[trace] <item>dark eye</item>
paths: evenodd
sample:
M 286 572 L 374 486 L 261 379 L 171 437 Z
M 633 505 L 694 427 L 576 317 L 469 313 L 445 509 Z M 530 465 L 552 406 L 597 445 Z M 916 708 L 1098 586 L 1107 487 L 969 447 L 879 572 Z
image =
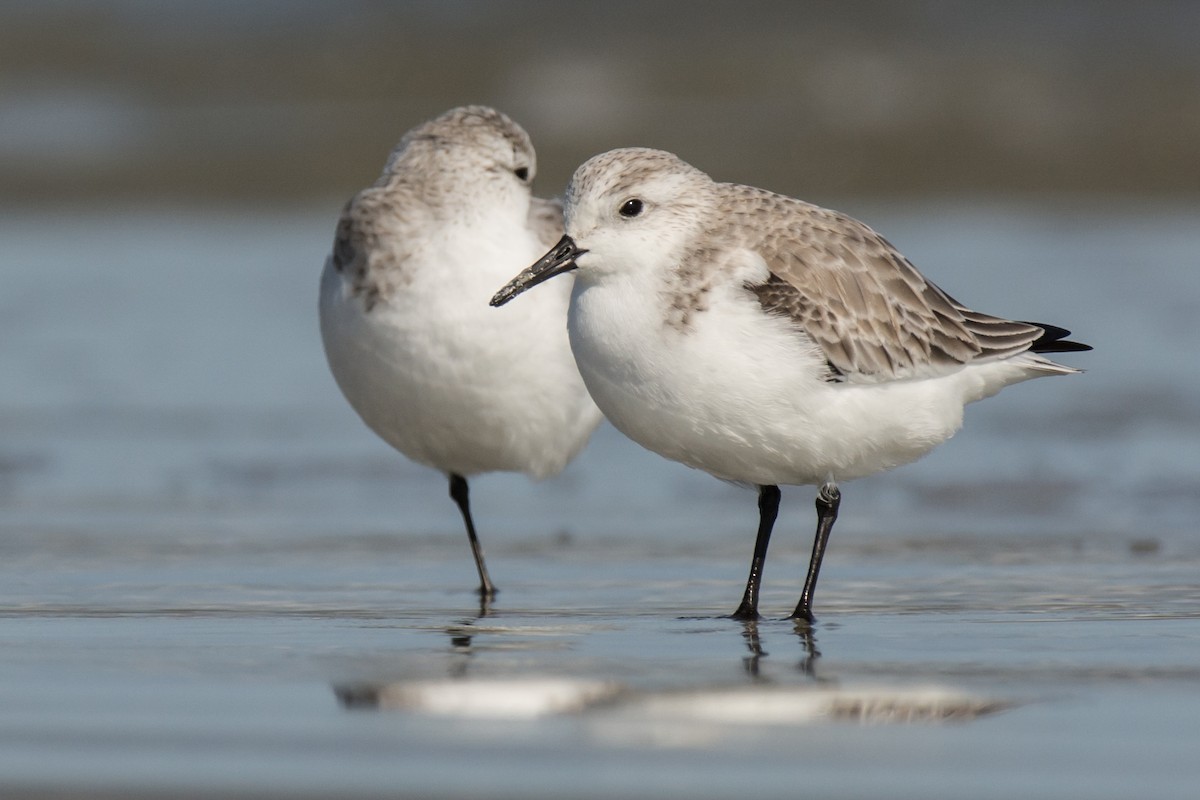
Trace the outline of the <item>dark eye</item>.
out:
M 643 211 L 644 205 L 641 199 L 633 198 L 624 202 L 620 208 L 619 213 L 622 217 L 629 218 L 637 217 Z
M 529 169 L 526 167 L 519 167 L 514 170 L 514 173 L 519 180 L 523 181 L 527 181 L 529 178 Z

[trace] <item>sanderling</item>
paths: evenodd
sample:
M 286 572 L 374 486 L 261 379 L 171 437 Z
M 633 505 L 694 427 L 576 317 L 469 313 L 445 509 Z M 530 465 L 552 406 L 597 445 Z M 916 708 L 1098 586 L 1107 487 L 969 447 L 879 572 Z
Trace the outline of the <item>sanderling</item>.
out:
M 535 259 L 563 233 L 561 204 L 531 196 L 536 156 L 527 133 L 505 115 L 488 107 L 472 106 L 454 109 L 409 131 L 392 152 L 378 181 L 349 200 L 338 223 L 335 241 L 320 282 L 320 324 L 327 360 L 340 389 L 370 429 L 410 459 L 448 474 L 450 494 L 463 516 L 485 598 L 495 594 L 470 514 L 467 477 L 490 471 L 520 471 L 539 479 L 556 474 L 582 449 L 601 417 L 580 378 L 571 355 L 564 322 L 571 287 L 564 285 L 514 316 L 492 313 L 486 304 L 492 289 L 516 270 Z
M 970 310 L 923 277 L 891 244 L 867 226 L 845 215 L 757 188 L 717 182 L 670 153 L 639 148 L 615 150 L 592 158 L 575 172 L 566 194 L 566 234 L 546 255 L 503 287 L 490 301 L 497 306 L 555 275 L 577 269 L 568 318 L 570 341 L 580 371 L 596 403 L 616 427 L 645 448 L 728 481 L 758 485 L 760 519 L 749 579 L 735 618 L 756 619 L 761 575 L 780 499 L 779 484 L 818 486 L 818 524 L 810 565 L 794 618 L 811 620 L 813 595 L 827 541 L 839 509 L 838 481 L 865 476 L 915 460 L 952 435 L 962 424 L 963 406 L 1031 377 L 1077 373 L 1038 354 L 1091 349 L 1066 339 L 1068 331 L 1054 326 L 1013 321 Z

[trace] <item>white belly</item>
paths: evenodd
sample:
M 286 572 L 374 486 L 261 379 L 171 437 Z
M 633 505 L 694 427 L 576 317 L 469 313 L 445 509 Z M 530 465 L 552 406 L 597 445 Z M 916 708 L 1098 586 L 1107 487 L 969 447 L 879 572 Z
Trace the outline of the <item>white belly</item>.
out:
M 764 315 L 754 300 L 714 293 L 708 310 L 692 314 L 689 325 L 681 329 L 665 325 L 656 299 L 613 280 L 606 285 L 577 286 L 569 320 L 571 343 L 582 375 L 598 406 L 617 428 L 643 446 L 666 457 L 728 480 L 758 484 L 811 484 L 860 477 L 912 461 L 951 436 L 961 425 L 964 396 L 956 376 L 920 381 L 854 385 L 824 382 L 825 362 L 819 351 L 780 319 Z
M 581 449 L 600 418 L 575 368 L 564 328 L 569 285 L 551 286 L 511 308 L 492 309 L 487 301 L 496 287 L 539 255 L 531 242 L 528 253 L 501 254 L 476 273 L 451 269 L 444 263 L 419 265 L 408 284 L 366 313 L 359 298 L 351 296 L 341 276 L 327 266 L 321 282 L 321 328 L 328 360 L 338 385 L 366 424 L 393 447 L 421 464 L 466 476 L 496 470 L 525 472 L 537 478 L 555 474 Z M 487 253 L 475 255 L 487 262 Z

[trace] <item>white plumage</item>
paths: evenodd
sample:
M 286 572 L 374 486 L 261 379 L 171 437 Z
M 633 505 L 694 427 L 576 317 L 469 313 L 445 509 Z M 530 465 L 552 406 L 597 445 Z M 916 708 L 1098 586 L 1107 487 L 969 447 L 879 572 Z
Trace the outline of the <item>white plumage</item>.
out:
M 628 148 L 596 156 L 577 170 L 567 191 L 566 235 L 541 261 L 520 273 L 492 299 L 496 306 L 556 274 L 576 269 L 568 325 L 575 361 L 595 401 L 616 428 L 650 450 L 723 479 L 760 486 L 760 534 L 745 597 L 735 616 L 757 617 L 758 582 L 778 504 L 778 484 L 820 484 L 818 533 L 808 579 L 794 617 L 811 618 L 811 595 L 841 495 L 836 484 L 916 460 L 961 428 L 964 407 L 1018 381 L 1078 371 L 1051 361 L 1038 353 L 1091 349 L 1065 339 L 1065 329 L 992 317 L 963 306 L 921 275 L 901 254 L 869 227 L 844 215 L 759 189 L 717 182 L 667 152 Z
M 528 135 L 506 116 L 488 107 L 457 108 L 408 132 L 390 157 L 380 180 L 348 202 L 322 276 L 320 295 L 321 331 L 330 368 L 347 400 L 375 433 L 410 459 L 446 473 L 471 537 L 484 595 L 494 593 L 477 542 L 467 500 L 466 477 L 492 471 L 517 471 L 540 479 L 558 473 L 582 448 L 601 418 L 580 379 L 569 349 L 564 321 L 570 289 L 567 281 L 512 314 L 497 314 L 486 305 L 493 287 L 536 257 L 562 233 L 561 207 L 530 195 L 536 166 Z

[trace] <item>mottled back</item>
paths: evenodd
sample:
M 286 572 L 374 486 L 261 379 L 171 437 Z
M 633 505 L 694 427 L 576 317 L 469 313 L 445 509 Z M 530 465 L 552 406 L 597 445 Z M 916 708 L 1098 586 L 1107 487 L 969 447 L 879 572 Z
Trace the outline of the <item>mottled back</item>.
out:
M 771 274 L 767 282 L 748 286 L 768 312 L 786 317 L 822 348 L 835 378 L 857 381 L 876 381 L 937 374 L 976 360 L 1011 357 L 1027 350 L 1044 337 L 1044 327 L 1000 318 L 968 309 L 926 278 L 884 238 L 863 223 L 839 213 L 759 189 L 731 184 L 717 185 L 729 215 L 719 222 L 724 237 L 742 240 L 742 245 L 763 257 Z

